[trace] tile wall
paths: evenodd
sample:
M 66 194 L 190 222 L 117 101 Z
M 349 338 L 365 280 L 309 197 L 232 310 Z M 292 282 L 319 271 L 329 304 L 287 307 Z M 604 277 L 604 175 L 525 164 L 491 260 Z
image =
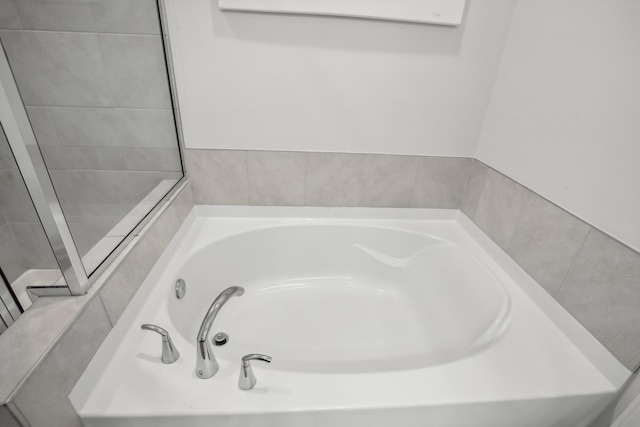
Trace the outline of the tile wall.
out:
M 634 369 L 640 362 L 640 309 L 640 255 L 636 252 L 500 173 L 474 159 L 460 158 L 354 154 L 210 150 L 186 149 L 187 168 L 192 177 L 195 204 L 279 205 L 441 208 L 458 208 L 470 218 L 616 356 L 628 369 Z
M 275 205 L 302 206 L 346 206 L 437 208 L 458 208 L 461 202 L 471 160 L 466 158 L 330 153 L 214 150 L 186 149 L 187 169 L 192 180 L 196 204 Z
M 156 4 L 156 0 L 96 0 L 88 2 L 70 2 L 31 0 L 2 0 L 0 7 L 0 39 L 4 46 L 26 109 L 76 244 L 81 254 L 85 253 L 116 224 L 162 180 L 181 177 L 181 168 Z
M 28 269 L 59 269 L 58 265 L 38 217 L 28 192 L 4 134 L 0 128 L 0 265 L 11 284 Z
M 633 370 L 640 362 L 640 309 L 640 254 L 505 176 L 475 159 L 470 166 L 469 181 L 460 209 L 470 218 L 526 271 L 629 369 Z
M 69 393 L 147 275 L 194 205 L 190 184 L 186 184 L 180 193 L 174 195 L 156 214 L 154 219 L 140 232 L 118 257 L 109 269 L 100 276 L 86 295 L 73 297 L 40 298 L 0 339 L 0 395 L 4 405 L 0 405 L 0 426 L 58 427 L 80 427 L 81 423 L 68 398 Z

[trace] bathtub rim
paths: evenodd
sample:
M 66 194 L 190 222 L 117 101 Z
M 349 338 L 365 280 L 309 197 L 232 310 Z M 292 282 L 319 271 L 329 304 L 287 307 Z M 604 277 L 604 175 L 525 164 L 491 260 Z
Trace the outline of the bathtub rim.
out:
M 294 221 L 305 221 L 310 218 L 324 218 L 359 219 L 366 214 L 365 221 L 383 219 L 438 221 L 454 221 L 467 233 L 508 273 L 535 305 L 543 311 L 564 335 L 606 379 L 616 390 L 620 388 L 631 373 L 591 335 L 496 244 L 477 227 L 466 215 L 456 210 L 425 209 L 345 208 L 269 207 L 230 206 L 207 206 L 197 205 L 192 211 L 161 257 L 136 296 L 152 289 L 151 283 L 157 280 L 163 269 L 156 268 L 158 264 L 166 264 L 173 253 L 193 232 L 192 224 L 203 218 L 228 218 L 269 219 L 285 217 Z M 70 395 L 73 406 L 82 415 L 93 383 L 83 375 Z M 98 352 L 87 371 L 96 363 L 100 364 L 99 358 L 109 360 L 109 354 Z M 119 327 L 126 331 L 131 326 L 127 324 L 125 313 L 112 332 Z M 143 305 L 143 299 L 134 297 L 130 318 L 135 318 L 135 304 Z M 83 413 L 88 416 L 96 415 L 89 411 Z M 109 336 L 103 345 L 109 341 Z

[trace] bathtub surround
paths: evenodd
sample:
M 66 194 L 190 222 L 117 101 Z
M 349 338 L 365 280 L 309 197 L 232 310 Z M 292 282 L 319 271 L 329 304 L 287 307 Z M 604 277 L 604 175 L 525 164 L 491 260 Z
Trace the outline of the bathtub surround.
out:
M 67 396 L 108 333 L 117 322 L 121 313 L 193 206 L 193 197 L 191 186 L 187 183 L 155 212 L 153 219 L 139 232 L 112 264 L 96 281 L 86 295 L 74 297 L 41 298 L 9 329 L 3 334 L 0 343 L 0 399 L 4 403 L 0 408 L 0 424 L 9 426 L 18 425 L 37 427 L 80 427 L 81 423 Z
M 639 323 L 637 290 L 640 285 L 640 255 L 626 246 L 478 160 L 467 158 L 296 152 L 186 149 L 187 168 L 190 172 L 196 204 L 243 205 L 388 207 L 443 208 L 459 209 L 472 220 L 615 355 L 629 369 L 634 369 L 640 362 L 640 333 L 635 326 Z
M 186 149 L 186 163 L 192 180 L 196 204 L 300 206 L 382 207 L 431 208 L 456 209 L 460 206 L 471 162 L 469 158 L 328 153 Z
M 640 362 L 640 330 L 636 327 L 640 322 L 638 308 L 640 304 L 640 256 L 637 252 L 495 170 L 474 159 L 470 169 L 469 179 L 461 210 L 471 219 L 587 329 L 613 353 L 628 369 L 633 370 Z

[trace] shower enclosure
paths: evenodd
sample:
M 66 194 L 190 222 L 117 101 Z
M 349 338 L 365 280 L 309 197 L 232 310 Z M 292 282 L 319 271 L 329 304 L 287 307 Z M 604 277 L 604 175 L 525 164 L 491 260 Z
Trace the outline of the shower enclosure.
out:
M 128 237 L 133 236 L 153 210 L 184 178 L 177 102 L 173 92 L 167 33 L 164 24 L 164 4 L 155 0 L 1 0 L 0 8 L 0 146 L 0 333 L 39 296 L 84 294 L 106 261 L 115 255 Z

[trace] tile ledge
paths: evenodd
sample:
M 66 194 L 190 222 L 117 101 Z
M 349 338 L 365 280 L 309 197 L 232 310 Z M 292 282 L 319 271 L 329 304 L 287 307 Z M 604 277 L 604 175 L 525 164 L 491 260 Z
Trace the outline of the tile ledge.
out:
M 0 366 L 8 367 L 0 371 L 0 405 L 8 406 L 26 382 L 75 323 L 94 299 L 99 296 L 100 291 L 153 225 L 190 183 L 190 179 L 185 179 L 168 198 L 162 202 L 152 217 L 123 249 L 100 274 L 84 295 L 67 297 L 41 297 L 6 331 L 0 335 Z M 14 351 L 25 344 L 24 336 L 28 336 L 28 351 Z M 46 328 L 39 327 L 47 324 Z

